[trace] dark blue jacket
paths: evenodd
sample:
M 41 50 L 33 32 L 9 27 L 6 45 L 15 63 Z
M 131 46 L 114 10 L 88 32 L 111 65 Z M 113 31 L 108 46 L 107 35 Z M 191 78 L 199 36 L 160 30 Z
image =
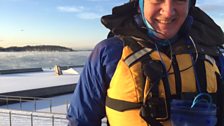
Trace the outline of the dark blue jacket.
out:
M 74 92 L 68 113 L 67 117 L 69 121 L 69 125 L 74 126 L 100 126 L 101 124 L 101 119 L 106 116 L 105 115 L 105 98 L 107 93 L 107 89 L 109 85 L 111 79 L 113 75 L 116 68 L 118 62 L 121 56 L 122 51 L 123 47 L 123 42 L 117 38 L 113 37 L 105 40 L 96 45 L 85 65 L 80 77 L 79 81 Z

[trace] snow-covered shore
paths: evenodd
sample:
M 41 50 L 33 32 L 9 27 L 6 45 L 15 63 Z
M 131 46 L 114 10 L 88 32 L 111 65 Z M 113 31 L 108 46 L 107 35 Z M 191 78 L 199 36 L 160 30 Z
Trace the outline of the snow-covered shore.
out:
M 55 74 L 54 70 L 50 69 L 43 69 L 43 71 L 41 72 L 36 72 L 22 73 L 10 74 L 6 74 L 0 75 L 0 94 L 8 93 L 13 92 L 30 90 L 37 89 L 52 87 L 69 85 L 74 84 L 76 84 L 79 78 L 79 73 L 81 72 L 82 68 L 72 68 L 78 73 L 76 74 L 72 73 L 70 69 L 70 71 L 63 70 L 63 75 L 58 76 L 58 75 Z

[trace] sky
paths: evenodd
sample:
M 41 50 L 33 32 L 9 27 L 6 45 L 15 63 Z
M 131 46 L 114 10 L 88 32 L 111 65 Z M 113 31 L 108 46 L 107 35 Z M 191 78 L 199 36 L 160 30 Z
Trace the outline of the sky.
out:
M 18 46 L 33 45 L 59 45 L 68 47 L 73 48 L 93 48 L 97 43 L 106 38 L 108 31 L 101 23 L 100 20 L 101 16 L 106 15 L 111 13 L 111 9 L 115 6 L 120 5 L 129 1 L 127 0 L 0 0 L 0 47 Z M 216 23 L 220 25 L 223 30 L 224 28 L 224 9 L 223 0 L 198 0 L 196 5 L 201 8 L 211 16 Z

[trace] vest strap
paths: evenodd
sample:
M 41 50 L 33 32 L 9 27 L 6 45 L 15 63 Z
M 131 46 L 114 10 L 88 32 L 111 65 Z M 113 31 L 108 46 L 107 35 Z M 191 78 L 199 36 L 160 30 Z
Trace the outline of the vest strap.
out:
M 153 50 L 150 48 L 142 48 L 142 49 L 132 54 L 125 59 L 125 62 L 129 67 L 139 60 L 141 58 L 147 54 L 151 53 Z
M 139 109 L 142 105 L 142 103 L 141 102 L 137 103 L 130 102 L 116 99 L 111 98 L 107 96 L 106 99 L 106 106 L 115 110 L 122 112 L 128 110 L 135 109 Z
M 176 92 L 176 97 L 174 98 L 180 99 L 181 98 L 182 88 L 181 74 L 180 71 L 177 61 L 176 56 L 173 56 L 173 62 L 172 63 L 174 71 L 175 78 Z
M 197 90 L 198 92 L 202 92 L 207 93 L 207 88 L 206 75 L 205 66 L 204 59 L 205 61 L 205 56 L 199 55 L 199 57 L 196 63 L 195 64 L 194 68 L 195 72 L 196 76 L 195 74 L 195 79 L 199 81 L 196 82 L 198 86 L 197 85 Z

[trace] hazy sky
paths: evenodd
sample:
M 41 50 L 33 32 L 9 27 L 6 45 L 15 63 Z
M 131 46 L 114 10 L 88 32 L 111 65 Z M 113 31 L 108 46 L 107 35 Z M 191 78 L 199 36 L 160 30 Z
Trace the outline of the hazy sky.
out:
M 111 9 L 113 6 L 123 4 L 129 0 L 0 0 L 0 47 L 16 46 L 33 45 L 60 45 L 73 48 L 79 47 L 85 47 L 92 48 L 98 42 L 106 37 L 108 30 L 101 25 L 100 20 L 100 16 L 111 13 Z M 215 21 L 218 24 L 224 29 L 224 9 L 223 0 L 198 0 L 197 5 L 207 12 Z

